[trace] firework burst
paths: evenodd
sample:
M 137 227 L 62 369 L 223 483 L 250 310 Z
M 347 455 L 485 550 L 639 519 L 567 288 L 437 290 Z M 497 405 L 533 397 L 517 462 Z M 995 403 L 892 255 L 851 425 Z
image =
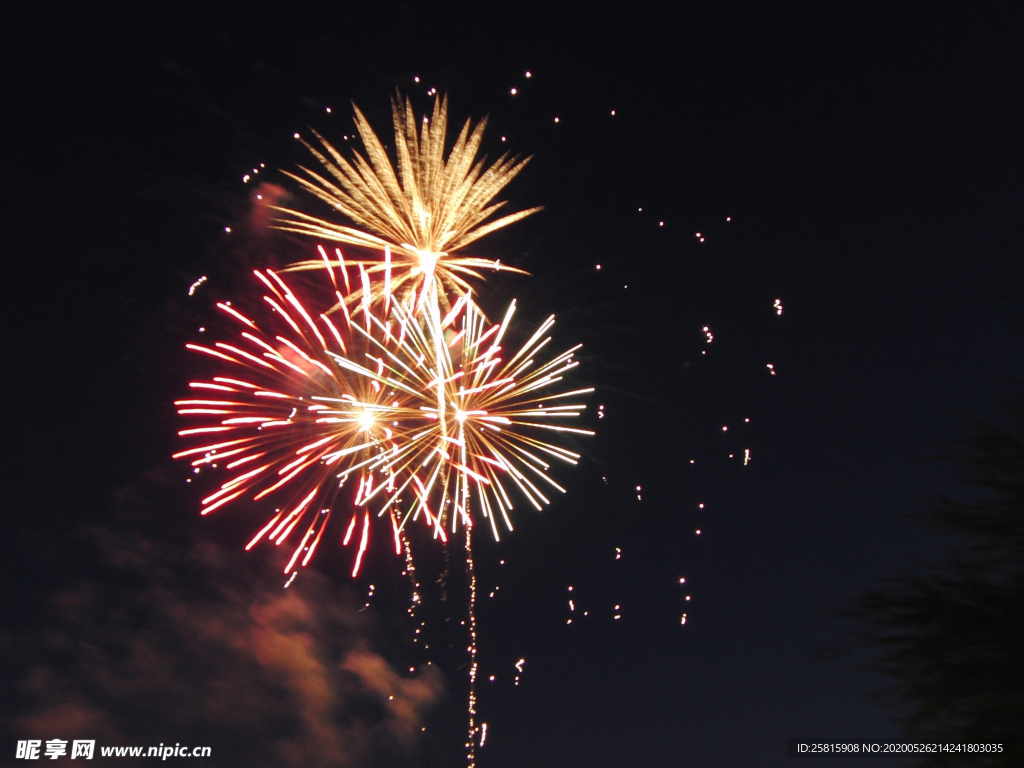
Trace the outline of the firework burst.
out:
M 463 295 L 443 319 L 417 318 L 403 306 L 396 307 L 396 330 L 390 350 L 381 345 L 382 368 L 376 371 L 339 357 L 338 364 L 377 383 L 384 389 L 401 391 L 420 398 L 419 411 L 427 422 L 422 428 L 409 430 L 371 465 L 404 480 L 390 496 L 380 487 L 371 494 L 385 499 L 380 514 L 400 506 L 400 528 L 423 513 L 430 520 L 440 520 L 454 532 L 460 524 L 472 526 L 471 505 L 487 521 L 496 540 L 500 538 L 500 528 L 513 529 L 510 513 L 518 496 L 538 510 L 548 503 L 551 490 L 565 491 L 550 475 L 553 460 L 576 464 L 580 455 L 551 441 L 557 435 L 593 435 L 592 431 L 567 425 L 580 417 L 586 406 L 573 400 L 594 391 L 589 388 L 562 391 L 559 386 L 565 375 L 579 364 L 574 358 L 578 345 L 544 362 L 541 358 L 550 341 L 554 317 L 549 317 L 514 353 L 504 348 L 516 308 L 513 301 L 500 324 L 488 322 L 469 294 Z
M 520 500 L 540 511 L 552 490 L 565 491 L 550 474 L 554 461 L 575 464 L 581 457 L 553 440 L 594 432 L 575 426 L 586 407 L 577 400 L 593 389 L 563 389 L 563 377 L 577 366 L 576 347 L 548 357 L 552 315 L 519 346 L 511 346 L 515 301 L 499 323 L 490 322 L 473 298 L 471 279 L 483 279 L 484 271 L 521 271 L 496 261 L 457 253 L 483 236 L 536 212 L 534 208 L 493 218 L 504 204 L 493 200 L 529 161 L 503 156 L 491 166 L 477 157 L 486 121 L 465 124 L 446 158 L 447 101 L 442 97 L 419 126 L 409 101 L 392 101 L 396 164 L 356 107 L 355 125 L 367 153 L 348 160 L 315 131 L 320 148 L 303 142 L 323 168 L 286 174 L 345 218 L 342 224 L 281 207 L 277 228 L 382 253 L 383 259 L 345 259 L 339 246 L 330 253 L 318 244 L 319 258 L 291 265 L 286 271 L 318 270 L 318 279 L 309 305 L 274 270 L 254 271 L 262 286 L 262 301 L 242 309 L 220 302 L 234 329 L 226 340 L 186 346 L 218 367 L 218 374 L 189 384 L 194 396 L 176 402 L 180 415 L 198 422 L 178 434 L 199 444 L 174 455 L 190 461 L 196 474 L 207 468 L 225 472 L 229 477 L 202 500 L 203 515 L 240 501 L 278 503 L 246 548 L 263 541 L 294 546 L 285 574 L 310 562 L 334 513 L 352 512 L 341 543 L 359 543 L 351 575 L 356 576 L 368 547 L 372 516 L 389 520 L 397 556 L 402 554 L 419 602 L 408 529 L 419 521 L 442 542 L 462 526 L 469 591 L 469 674 L 467 763 L 474 768 L 476 745 L 486 739 L 486 724 L 476 724 L 477 635 L 475 610 L 477 587 L 472 548 L 474 519 L 485 518 L 495 538 L 513 527 L 511 512 Z
M 356 128 L 365 148 L 366 157 L 354 151 L 351 162 L 314 130 L 319 147 L 303 142 L 323 168 L 318 171 L 300 166 L 303 175 L 287 173 L 303 188 L 331 206 L 353 226 L 333 222 L 290 209 L 279 209 L 285 216 L 277 223 L 278 228 L 326 240 L 385 251 L 385 259 L 362 262 L 374 281 L 374 302 L 390 292 L 401 300 L 413 294 L 421 306 L 432 293 L 445 309 L 449 298 L 463 295 L 470 290 L 469 278 L 483 279 L 482 270 L 523 272 L 494 260 L 455 253 L 486 235 L 541 210 L 534 208 L 492 218 L 505 204 L 493 200 L 529 161 L 504 155 L 491 165 L 477 157 L 487 119 L 474 126 L 467 120 L 446 158 L 444 153 L 447 129 L 447 98 L 436 99 L 431 117 L 424 115 L 417 131 L 417 121 L 410 102 L 396 99 L 392 105 L 396 160 L 395 165 L 361 111 L 354 107 Z M 315 259 L 294 265 L 292 269 L 320 269 L 323 263 Z M 361 298 L 358 289 L 352 298 L 357 304 Z
M 443 317 L 417 314 L 410 295 L 405 303 L 389 303 L 389 315 L 380 316 L 362 290 L 362 312 L 356 320 L 347 310 L 346 267 L 325 264 L 335 285 L 334 292 L 320 291 L 322 304 L 338 308 L 333 314 L 308 308 L 281 276 L 270 270 L 254 272 L 265 291 L 261 302 L 246 313 L 229 303 L 217 304 L 233 325 L 238 337 L 188 348 L 223 367 L 222 374 L 189 384 L 196 396 L 176 402 L 180 415 L 203 422 L 178 434 L 202 443 L 174 455 L 189 459 L 194 469 L 224 469 L 230 476 L 203 499 L 203 515 L 241 499 L 284 499 L 246 548 L 265 539 L 279 546 L 298 532 L 285 573 L 311 560 L 334 510 L 343 504 L 353 510 L 342 543 L 359 542 L 353 575 L 357 573 L 368 543 L 371 516 L 388 519 L 398 554 L 403 551 L 401 537 L 410 522 L 424 521 L 436 538 L 447 539 L 445 531 L 472 525 L 471 504 L 488 523 L 496 539 L 502 527 L 512 530 L 511 512 L 518 496 L 537 509 L 548 503 L 550 490 L 563 490 L 549 474 L 552 459 L 574 464 L 580 455 L 550 441 L 556 433 L 589 435 L 593 432 L 565 424 L 579 418 L 586 405 L 567 401 L 589 393 L 592 389 L 558 390 L 564 374 L 576 367 L 575 347 L 542 363 L 554 317 L 548 318 L 514 354 L 503 351 L 515 310 L 514 301 L 500 323 L 489 323 L 467 293 Z M 337 498 L 346 486 L 353 491 L 343 500 Z
M 334 318 L 307 308 L 283 279 L 271 270 L 254 272 L 265 292 L 260 303 L 243 311 L 227 302 L 216 305 L 228 317 L 238 335 L 209 345 L 186 345 L 218 366 L 220 375 L 189 383 L 194 397 L 176 401 L 179 414 L 204 423 L 180 430 L 180 436 L 203 443 L 175 454 L 175 458 L 188 458 L 197 473 L 204 468 L 223 469 L 230 477 L 202 500 L 202 514 L 208 514 L 241 498 L 251 496 L 252 502 L 284 500 L 246 548 L 250 549 L 265 538 L 280 546 L 297 530 L 301 533 L 285 572 L 310 562 L 331 516 L 339 492 L 354 475 L 359 494 L 374 482 L 367 466 L 402 437 L 411 415 L 402 398 L 378 382 L 336 366 L 334 356 L 366 352 L 365 335 L 353 334 L 350 318 L 342 312 Z M 367 545 L 369 518 L 364 517 L 359 560 Z

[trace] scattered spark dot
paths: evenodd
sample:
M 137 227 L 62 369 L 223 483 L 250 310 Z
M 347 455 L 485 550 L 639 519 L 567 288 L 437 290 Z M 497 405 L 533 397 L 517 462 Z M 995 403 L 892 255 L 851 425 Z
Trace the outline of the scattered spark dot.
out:
M 679 582 L 681 584 L 685 583 L 686 581 L 685 577 L 680 577 Z
M 530 71 L 526 71 L 525 73 L 525 77 L 527 78 L 531 78 L 532 77 L 532 73 Z
M 777 316 L 782 316 L 784 308 L 780 299 L 776 298 L 774 302 L 773 306 L 776 312 Z
M 743 465 L 746 466 L 750 461 L 751 456 L 750 455 L 750 449 L 744 449 L 744 458 Z
M 226 226 L 225 228 L 224 226 L 224 231 L 227 233 L 231 233 L 232 231 L 230 227 Z
M 706 343 L 710 344 L 714 339 L 713 333 L 710 331 L 709 326 L 703 326 L 701 330 L 705 333 Z
M 769 363 L 768 365 L 767 363 L 767 368 L 769 371 L 771 375 L 776 375 L 776 372 L 774 368 L 774 365 Z
M 513 96 L 517 94 L 517 89 L 514 87 L 510 89 L 511 96 L 512 94 Z
M 415 83 L 419 83 L 420 81 L 420 77 L 418 76 L 416 76 L 413 78 Z
M 722 427 L 722 430 L 723 432 L 728 431 L 728 426 L 726 425 Z
M 695 535 L 701 535 L 701 529 L 696 529 L 695 533 L 697 534 Z
M 698 506 L 699 509 L 704 509 L 704 503 L 699 503 Z
M 293 138 L 298 139 L 300 138 L 300 134 L 298 133 L 294 133 L 293 136 Z
M 560 122 L 560 118 L 559 117 L 555 117 L 554 120 L 555 123 L 559 123 Z
M 687 614 L 683 613 L 681 619 L 681 625 L 685 625 L 687 620 Z
M 597 264 L 596 267 L 597 270 L 599 270 L 601 269 L 601 265 L 599 264 Z
M 745 418 L 744 421 L 745 423 L 749 423 L 750 421 L 750 419 L 749 418 Z
M 615 547 L 616 552 L 615 559 L 620 560 L 622 555 L 621 548 Z
M 664 221 L 659 221 L 659 227 L 663 227 L 664 225 Z
M 686 595 L 685 598 L 686 601 L 690 601 L 691 600 L 691 596 L 690 595 Z
M 611 116 L 615 116 L 616 114 L 616 110 L 611 110 Z
M 642 212 L 643 210 L 643 208 L 642 207 L 638 207 L 638 212 Z
M 495 675 L 490 675 L 489 678 L 490 683 L 495 681 Z
M 200 285 L 207 281 L 208 277 L 204 275 L 199 278 L 194 282 L 191 285 L 188 290 L 188 295 L 191 296 L 193 295 Z
M 329 115 L 332 111 L 330 107 L 326 107 L 326 111 Z
M 691 459 L 690 462 L 690 464 L 695 464 L 695 459 Z
M 507 140 L 505 136 L 502 136 L 501 139 L 502 142 L 506 142 L 506 140 Z

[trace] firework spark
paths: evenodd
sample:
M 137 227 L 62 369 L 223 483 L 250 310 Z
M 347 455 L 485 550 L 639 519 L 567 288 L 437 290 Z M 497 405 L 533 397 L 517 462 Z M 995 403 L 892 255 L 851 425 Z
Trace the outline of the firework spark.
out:
M 411 293 L 422 304 L 431 288 L 442 304 L 471 290 L 467 278 L 483 279 L 482 270 L 523 272 L 494 260 L 454 254 L 478 239 L 540 210 L 536 207 L 491 219 L 505 203 L 492 201 L 529 160 L 504 155 L 490 166 L 477 157 L 486 123 L 484 118 L 475 127 L 467 120 L 446 159 L 444 153 L 447 125 L 447 98 L 435 99 L 432 117 L 423 116 L 419 129 L 410 101 L 397 99 L 392 104 L 397 169 L 361 111 L 354 106 L 356 127 L 367 154 L 354 153 L 351 162 L 320 135 L 313 132 L 321 148 L 303 142 L 323 167 L 320 172 L 300 166 L 303 175 L 287 173 L 302 187 L 332 207 L 354 226 L 333 222 L 290 209 L 279 208 L 285 216 L 276 225 L 281 229 L 341 243 L 386 251 L 385 261 L 362 261 L 370 276 L 384 278 L 375 284 L 374 302 L 390 292 L 402 301 Z M 292 269 L 320 269 L 323 263 L 314 259 L 293 265 Z M 358 290 L 352 299 L 360 301 Z

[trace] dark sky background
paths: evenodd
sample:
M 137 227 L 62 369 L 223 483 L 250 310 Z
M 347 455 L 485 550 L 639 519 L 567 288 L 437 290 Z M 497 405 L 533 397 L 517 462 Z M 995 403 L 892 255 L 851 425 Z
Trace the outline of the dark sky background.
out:
M 844 644 L 848 625 L 834 616 L 861 592 L 941 551 L 942 542 L 904 517 L 955 484 L 940 466 L 921 460 L 998 410 L 1021 373 L 1021 214 L 1024 197 L 1021 13 L 963 2 L 870 7 L 666 9 L 431 6 L 387 1 L 358 6 L 251 3 L 241 10 L 138 7 L 117 12 L 32 8 L 5 25 L 4 169 L 5 359 L 2 652 L 5 765 L 18 738 L 95 738 L 102 744 L 210 744 L 215 766 L 460 766 L 465 723 L 464 596 L 454 569 L 446 602 L 433 584 L 425 611 L 433 652 L 413 647 L 405 583 L 383 537 L 360 578 L 348 579 L 350 553 L 333 542 L 286 593 L 273 552 L 240 553 L 254 522 L 230 509 L 203 521 L 185 470 L 168 459 L 177 446 L 172 400 L 184 391 L 192 362 L 181 351 L 216 301 L 244 289 L 249 268 L 284 264 L 302 243 L 251 234 L 253 189 L 241 177 L 262 162 L 272 183 L 306 156 L 291 134 L 312 127 L 340 145 L 351 130 L 351 99 L 384 135 L 396 87 L 425 109 L 429 87 L 448 93 L 454 120 L 491 115 L 485 151 L 536 155 L 505 195 L 514 208 L 543 205 L 546 211 L 478 244 L 480 253 L 530 270 L 485 289 L 482 302 L 495 309 L 516 295 L 525 319 L 558 314 L 557 340 L 585 344 L 579 382 L 594 385 L 606 413 L 579 469 L 558 473 L 570 492 L 540 515 L 520 509 L 517 530 L 497 546 L 478 536 L 480 585 L 501 590 L 481 606 L 481 717 L 490 724 L 480 766 L 784 766 L 786 737 L 884 739 L 898 735 L 892 713 L 866 696 L 879 682 L 850 661 L 820 662 L 815 652 Z M 587 617 L 567 626 L 569 584 Z M 438 554 L 424 556 L 425 580 L 442 567 Z M 211 278 L 190 300 L 186 290 L 200 274 Z M 359 612 L 370 583 L 377 585 L 370 609 Z

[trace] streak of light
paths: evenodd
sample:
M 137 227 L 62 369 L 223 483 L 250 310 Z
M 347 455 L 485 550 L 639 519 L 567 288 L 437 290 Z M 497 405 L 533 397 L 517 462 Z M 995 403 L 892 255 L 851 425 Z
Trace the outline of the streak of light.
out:
M 195 281 L 191 284 L 188 290 L 188 296 L 193 296 L 198 287 L 202 285 L 208 279 L 205 275 L 200 277 Z
M 514 665 L 517 672 L 514 679 L 514 685 L 517 686 L 519 685 L 523 671 L 523 667 L 526 661 L 525 658 L 520 658 Z

